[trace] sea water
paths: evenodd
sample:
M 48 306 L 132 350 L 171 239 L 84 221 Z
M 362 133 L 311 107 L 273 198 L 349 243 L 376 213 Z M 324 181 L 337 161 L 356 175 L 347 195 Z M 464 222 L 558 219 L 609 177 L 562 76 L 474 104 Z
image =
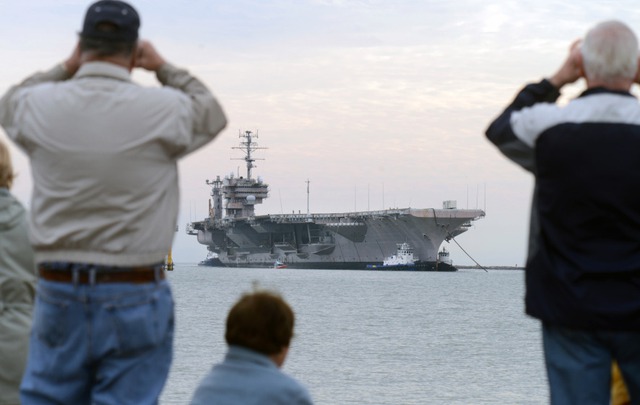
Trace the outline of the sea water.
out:
M 241 294 L 257 286 L 277 291 L 289 302 L 296 314 L 295 336 L 283 370 L 307 386 L 316 404 L 336 405 L 341 404 L 545 404 L 548 396 L 542 353 L 539 322 L 524 315 L 524 273 L 520 270 L 461 270 L 456 273 L 216 268 L 177 264 L 169 276 L 176 303 L 176 333 L 172 368 L 161 398 L 161 405 L 187 404 L 200 380 L 225 354 L 224 328 L 227 312 Z

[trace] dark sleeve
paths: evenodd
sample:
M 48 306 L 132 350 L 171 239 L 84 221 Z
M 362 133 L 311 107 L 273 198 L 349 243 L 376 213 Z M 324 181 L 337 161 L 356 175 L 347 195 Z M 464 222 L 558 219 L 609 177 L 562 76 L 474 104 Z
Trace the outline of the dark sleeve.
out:
M 490 125 L 485 133 L 488 139 L 507 157 L 527 170 L 533 172 L 534 170 L 534 160 L 533 149 L 518 138 L 513 131 L 510 124 L 511 115 L 514 112 L 533 105 L 537 103 L 549 102 L 551 103 L 556 101 L 560 94 L 558 90 L 547 79 L 543 79 L 541 82 L 527 85 L 518 93 L 514 100 Z

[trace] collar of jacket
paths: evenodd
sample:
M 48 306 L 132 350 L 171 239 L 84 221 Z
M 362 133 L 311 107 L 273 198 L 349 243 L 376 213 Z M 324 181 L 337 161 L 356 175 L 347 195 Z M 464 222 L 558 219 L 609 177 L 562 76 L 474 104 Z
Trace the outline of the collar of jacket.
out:
M 605 87 L 594 87 L 588 89 L 581 93 L 579 97 L 582 97 L 597 94 L 613 94 L 632 97 L 636 98 L 630 92 L 626 91 L 616 90 L 612 90 Z
M 250 349 L 243 347 L 235 345 L 230 345 L 228 351 L 226 355 L 226 360 L 248 362 L 261 365 L 261 366 L 271 368 L 277 368 L 276 364 L 268 356 Z
M 130 82 L 131 80 L 131 76 L 129 70 L 121 66 L 112 63 L 95 61 L 96 62 L 88 62 L 81 65 L 74 78 L 95 77 L 104 77 Z

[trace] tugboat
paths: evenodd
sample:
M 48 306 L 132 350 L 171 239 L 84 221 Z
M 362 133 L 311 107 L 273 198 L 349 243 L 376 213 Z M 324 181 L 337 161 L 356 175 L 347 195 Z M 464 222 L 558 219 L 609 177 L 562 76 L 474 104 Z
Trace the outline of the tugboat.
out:
M 383 267 L 402 266 L 412 266 L 415 264 L 415 260 L 413 250 L 409 244 L 404 242 L 397 245 L 397 253 L 387 258 L 383 262 Z
M 448 252 L 443 247 L 443 251 L 439 252 L 439 261 L 435 263 L 431 262 L 423 262 L 415 259 L 412 247 L 406 242 L 397 244 L 397 253 L 383 260 L 382 265 L 374 264 L 367 265 L 367 269 L 386 270 L 426 271 L 458 271 L 453 265 Z
M 445 249 L 447 248 L 443 247 L 442 251 L 440 251 L 438 255 L 439 263 L 444 263 L 448 265 L 452 265 L 452 261 L 449 255 L 449 252 Z

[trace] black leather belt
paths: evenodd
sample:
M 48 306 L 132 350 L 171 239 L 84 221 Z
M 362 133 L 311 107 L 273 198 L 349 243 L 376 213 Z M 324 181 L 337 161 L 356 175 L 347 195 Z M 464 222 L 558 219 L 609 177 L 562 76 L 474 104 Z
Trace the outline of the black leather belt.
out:
M 127 267 L 116 267 L 93 265 L 74 264 L 70 263 L 63 265 L 58 264 L 54 265 L 43 264 L 39 265 L 39 277 L 48 281 L 84 284 L 111 283 L 147 283 L 161 280 L 165 278 L 165 273 L 161 265 L 151 266 Z

